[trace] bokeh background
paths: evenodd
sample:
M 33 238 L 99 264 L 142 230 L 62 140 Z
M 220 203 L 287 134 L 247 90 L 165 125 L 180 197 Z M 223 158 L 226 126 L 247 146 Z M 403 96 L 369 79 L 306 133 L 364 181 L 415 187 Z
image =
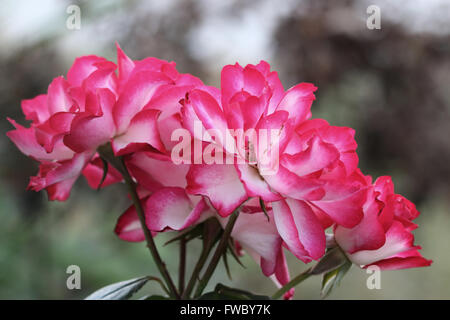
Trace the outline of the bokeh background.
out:
M 83 178 L 78 181 L 66 203 L 48 202 L 45 194 L 25 190 L 30 176 L 37 173 L 36 163 L 22 155 L 6 137 L 5 132 L 11 129 L 6 116 L 21 120 L 20 100 L 45 92 L 52 78 L 66 73 L 74 58 L 86 54 L 102 55 L 115 61 L 115 40 L 134 60 L 149 56 L 176 61 L 180 71 L 194 73 L 211 85 L 219 85 L 220 71 L 223 65 L 237 62 L 244 64 L 267 60 L 278 72 L 286 89 L 301 81 L 311 82 L 319 87 L 313 109 L 313 117 L 325 117 L 331 124 L 356 128 L 361 170 L 375 177 L 386 174 L 393 175 L 397 191 L 415 202 L 422 213 L 418 220 L 420 227 L 415 233 L 417 243 L 422 245 L 424 255 L 435 262 L 430 268 L 383 272 L 380 291 L 366 289 L 366 272 L 354 266 L 330 299 L 450 299 L 450 87 L 450 2 L 446 0 L 295 1 L 241 0 L 220 1 L 196 0 L 120 1 L 2 0 L 0 8 L 0 299 L 78 299 L 107 284 L 147 274 L 157 274 L 144 245 L 121 242 L 113 233 L 117 217 L 128 205 L 122 186 L 116 185 L 97 192 L 90 190 Z M 263 294 L 272 294 L 276 288 L 265 278 L 256 264 L 245 257 L 245 270 L 232 262 L 233 280 L 229 280 L 221 265 L 214 280 Z M 319 299 L 320 278 L 311 278 L 299 287 L 295 297 L 299 299 Z M 81 30 L 70 30 L 66 28 L 67 6 L 75 4 L 81 8 Z M 367 8 L 372 3 L 381 8 L 381 31 L 366 28 Z M 66 268 L 73 263 L 81 268 L 81 290 L 68 290 Z M 171 270 L 176 271 L 178 246 L 171 244 L 160 249 Z M 188 268 L 194 263 L 200 247 L 195 245 L 188 249 Z M 301 272 L 306 267 L 289 256 L 292 275 Z M 147 284 L 145 293 L 160 292 L 156 285 Z M 163 236 L 156 240 L 161 246 L 167 238 Z

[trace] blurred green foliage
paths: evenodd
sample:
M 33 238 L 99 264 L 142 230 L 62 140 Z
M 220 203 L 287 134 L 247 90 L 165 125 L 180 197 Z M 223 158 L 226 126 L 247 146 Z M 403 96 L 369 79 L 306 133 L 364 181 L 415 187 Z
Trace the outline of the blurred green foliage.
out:
M 23 216 L 5 188 L 0 189 L 0 232 L 1 236 L 0 265 L 0 299 L 79 299 L 108 284 L 144 275 L 158 275 L 154 265 L 144 243 L 126 243 L 117 238 L 113 232 L 117 217 L 127 207 L 127 200 L 118 196 L 123 186 L 118 185 L 99 192 L 76 187 L 71 198 L 65 203 L 51 203 L 32 218 Z M 419 219 L 420 228 L 415 232 L 417 242 L 423 246 L 426 257 L 434 260 L 434 264 L 429 268 L 382 272 L 381 290 L 368 290 L 365 284 L 369 274 L 354 266 L 342 282 L 341 286 L 330 295 L 331 299 L 363 299 L 367 298 L 384 299 L 431 299 L 448 298 L 450 293 L 450 260 L 448 252 L 450 221 L 446 219 L 448 204 L 445 199 L 436 198 L 420 208 L 424 213 Z M 246 256 L 243 260 L 245 269 L 230 259 L 233 280 L 228 279 L 223 264 L 219 266 L 208 288 L 212 290 L 217 282 L 244 289 L 260 294 L 272 295 L 276 288 L 270 279 L 264 277 L 256 263 Z M 164 244 L 173 235 L 167 234 L 156 237 L 157 242 L 172 274 L 177 275 L 178 255 L 178 243 Z M 320 277 L 312 277 L 297 287 L 295 299 L 320 299 Z M 81 290 L 70 290 L 66 288 L 67 267 L 74 264 L 81 268 Z M 188 276 L 200 250 L 200 243 L 193 241 L 188 246 Z M 292 276 L 299 273 L 307 267 L 289 254 L 289 263 Z M 162 294 L 157 283 L 149 282 L 137 297 L 147 294 Z
M 65 73 L 75 57 L 84 54 L 98 54 L 114 59 L 114 41 L 118 41 L 128 54 L 136 60 L 149 55 L 176 61 L 179 70 L 196 74 L 209 84 L 218 85 L 220 68 L 228 62 L 254 63 L 267 58 L 279 74 L 286 88 L 301 81 L 311 81 L 319 87 L 313 109 L 313 117 L 325 117 L 331 124 L 355 127 L 362 170 L 375 177 L 382 174 L 392 175 L 398 192 L 416 202 L 422 214 L 418 219 L 419 229 L 415 231 L 416 243 L 423 247 L 423 255 L 435 262 L 428 268 L 382 272 L 381 290 L 368 290 L 366 284 L 368 273 L 354 266 L 329 298 L 338 299 L 450 299 L 450 293 L 450 195 L 449 179 L 450 143 L 450 92 L 448 88 L 450 73 L 449 34 L 413 34 L 383 19 L 381 32 L 367 32 L 356 1 L 286 1 L 286 6 L 274 5 L 275 0 L 211 2 L 187 0 L 179 1 L 70 1 L 48 0 L 40 2 L 5 0 L 0 5 L 0 144 L 0 299 L 79 299 L 108 284 L 145 275 L 159 275 L 143 243 L 126 243 L 117 238 L 113 232 L 117 218 L 130 204 L 122 185 L 114 185 L 98 192 L 88 188 L 86 182 L 79 179 L 67 203 L 47 202 L 45 192 L 37 193 L 25 190 L 29 176 L 37 173 L 36 163 L 21 154 L 4 135 L 11 127 L 4 118 L 22 119 L 19 101 L 45 92 L 52 78 Z M 247 256 L 243 258 L 245 269 L 229 258 L 233 279 L 229 280 L 221 263 L 207 289 L 213 290 L 217 282 L 269 296 L 277 289 L 271 280 L 263 276 L 258 265 Z M 163 245 L 170 235 L 157 236 L 156 241 L 171 272 L 177 274 L 178 244 Z M 297 288 L 295 299 L 319 299 L 321 278 L 310 277 Z M 66 6 L 73 3 L 81 5 L 82 30 L 72 31 L 65 29 Z M 81 269 L 81 290 L 68 290 L 66 268 L 77 264 Z M 188 277 L 200 251 L 200 243 L 193 241 L 188 248 Z M 308 267 L 289 255 L 291 276 L 301 272 Z M 139 294 L 162 293 L 158 285 L 150 281 Z

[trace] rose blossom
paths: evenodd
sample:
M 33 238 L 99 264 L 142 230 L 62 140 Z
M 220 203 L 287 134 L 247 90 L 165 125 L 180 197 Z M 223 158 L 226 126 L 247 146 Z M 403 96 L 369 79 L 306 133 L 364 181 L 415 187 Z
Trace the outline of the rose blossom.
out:
M 147 226 L 155 235 L 159 232 L 172 231 L 181 231 L 198 224 L 212 217 L 216 217 L 224 227 L 227 220 L 218 215 L 208 198 L 200 195 L 188 194 L 186 190 L 188 184 L 190 164 L 175 164 L 171 158 L 171 149 L 177 143 L 170 140 L 170 133 L 186 124 L 186 121 L 182 122 L 180 98 L 179 93 L 175 92 L 166 95 L 167 105 L 156 104 L 165 115 L 158 118 L 158 122 L 162 139 L 165 143 L 166 153 L 157 153 L 149 151 L 136 152 L 126 157 L 126 166 L 136 181 L 146 218 Z M 252 198 L 242 209 L 233 231 L 232 236 L 246 252 L 250 254 L 261 266 L 263 273 L 267 276 L 272 276 L 277 283 L 284 284 L 289 281 L 289 275 L 282 247 L 282 241 L 275 226 L 271 208 L 267 208 L 272 217 L 269 221 L 259 206 L 259 202 Z M 143 241 L 145 238 L 134 206 L 130 206 L 119 219 L 115 231 L 121 239 L 128 241 Z M 199 83 L 198 88 L 218 93 L 217 89 Z
M 365 179 L 370 188 L 368 193 L 368 197 L 363 207 L 364 217 L 358 225 L 352 228 L 347 228 L 340 226 L 335 226 L 334 233 L 336 242 L 346 253 L 348 257 L 352 262 L 365 268 L 372 265 L 376 265 L 382 269 L 389 270 L 429 266 L 433 262 L 422 257 L 418 250 L 422 247 L 414 245 L 414 237 L 411 232 L 418 227 L 412 221 L 420 215 L 413 203 L 402 196 L 394 193 L 394 186 L 390 177 L 386 176 L 379 177 L 372 186 L 370 175 L 365 177 L 361 175 L 362 179 Z
M 205 130 L 216 129 L 226 138 L 228 129 L 256 130 L 267 129 L 278 131 L 276 139 L 270 141 L 263 150 L 255 150 L 256 163 L 238 162 L 234 164 L 194 164 L 189 168 L 187 191 L 192 194 L 206 196 L 221 216 L 226 217 L 249 197 L 259 197 L 268 203 L 272 202 L 274 218 L 278 231 L 288 249 L 301 260 L 308 262 L 312 259 L 319 259 L 325 252 L 325 228 L 335 223 L 347 227 L 352 227 L 359 223 L 363 217 L 362 206 L 366 196 L 366 187 L 357 181 L 353 175 L 358 163 L 353 129 L 331 126 L 325 121 L 320 119 L 308 120 L 311 116 L 310 108 L 314 98 L 315 86 L 305 83 L 298 84 L 285 92 L 277 75 L 265 61 L 255 65 L 249 65 L 244 68 L 237 64 L 223 67 L 221 79 L 221 96 L 213 95 L 200 89 L 193 89 L 183 103 L 183 120 L 189 123 L 194 119 L 201 121 Z M 244 145 L 246 150 L 232 154 L 237 158 L 246 157 L 258 143 L 252 143 L 241 137 L 236 137 L 236 145 Z M 225 139 L 205 142 L 218 144 L 225 153 L 230 152 L 230 146 L 225 144 Z M 275 172 L 267 173 L 262 167 L 277 167 Z M 194 134 L 192 127 L 184 126 Z
M 431 261 L 422 257 L 411 233 L 417 226 L 412 222 L 419 214 L 412 202 L 395 193 L 391 177 L 380 177 L 374 183 L 359 170 L 353 128 L 332 126 L 323 119 L 311 119 L 311 107 L 317 87 L 308 83 L 301 83 L 285 91 L 277 75 L 265 61 L 243 67 L 238 64 L 225 66 L 221 72 L 221 89 L 204 85 L 200 79 L 177 71 L 174 63 L 154 58 L 131 60 L 117 45 L 117 64 L 95 55 L 77 58 L 65 77 L 57 77 L 51 83 L 46 94 L 22 102 L 22 110 L 31 124 L 27 129 L 10 119 L 15 128 L 7 134 L 22 152 L 40 162 L 39 174 L 31 179 L 29 188 L 37 191 L 46 189 L 51 200 L 66 200 L 78 176 L 83 173 L 91 187 L 105 186 L 122 180 L 121 174 L 110 165 L 104 178 L 103 160 L 97 151 L 109 143 L 115 156 L 123 157 L 124 163 L 133 180 L 144 211 L 146 226 L 153 235 L 168 231 L 182 231 L 214 217 L 224 229 L 233 212 L 240 213 L 230 234 L 236 246 L 246 252 L 259 264 L 264 275 L 272 277 L 279 286 L 290 282 L 284 250 L 288 250 L 305 263 L 319 259 L 325 254 L 326 242 L 325 229 L 332 227 L 335 241 L 351 261 L 364 267 L 376 265 L 383 269 L 398 269 L 431 265 Z M 134 204 L 118 218 L 115 233 L 125 241 L 144 241 L 145 237 Z M 175 132 L 188 132 L 188 148 L 181 149 L 183 162 L 174 161 L 173 155 L 181 150 Z M 284 297 L 293 296 L 293 288 Z M 203 157 L 209 153 L 209 161 Z
M 61 77 L 55 78 L 50 85 L 47 93 L 22 102 L 22 108 L 27 120 L 31 120 L 31 126 L 27 128 L 20 126 L 15 121 L 10 120 L 16 129 L 7 133 L 10 138 L 23 153 L 39 161 L 40 167 L 38 175 L 31 178 L 29 188 L 38 191 L 46 188 L 51 200 L 67 200 L 73 184 L 82 172 L 93 187 L 101 180 L 103 166 L 96 155 L 96 149 L 110 141 L 116 157 L 140 150 L 164 151 L 164 145 L 159 134 L 156 122 L 162 111 L 149 105 L 150 99 L 156 103 L 163 101 L 167 92 L 181 90 L 183 95 L 197 79 L 187 74 L 180 74 L 175 68 L 175 64 L 154 58 L 148 58 L 138 61 L 132 61 L 117 45 L 118 76 L 115 72 L 117 65 L 98 56 L 88 56 L 77 58 L 67 74 L 67 79 Z M 104 185 L 116 182 L 121 180 L 117 171 L 111 169 Z

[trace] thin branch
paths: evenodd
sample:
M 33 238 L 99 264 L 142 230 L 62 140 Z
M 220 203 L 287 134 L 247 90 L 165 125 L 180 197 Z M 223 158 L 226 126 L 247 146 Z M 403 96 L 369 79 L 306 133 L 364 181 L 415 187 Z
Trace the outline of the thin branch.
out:
M 182 295 L 182 299 L 188 299 L 191 293 L 194 288 L 196 282 L 199 278 L 199 275 L 203 267 L 206 262 L 209 255 L 211 251 L 214 246 L 215 241 L 209 241 L 208 243 L 204 244 L 199 258 L 195 266 L 190 279 L 186 288 Z
M 195 297 L 200 296 L 208 283 L 218 264 L 222 255 L 227 247 L 228 243 L 228 240 L 230 236 L 235 223 L 239 215 L 239 207 L 231 215 L 223 233 L 219 243 L 213 256 L 203 276 L 200 280 L 197 288 L 195 293 Z
M 122 158 L 115 157 L 111 150 L 110 146 L 104 146 L 98 149 L 99 154 L 112 165 L 121 173 L 128 188 L 140 222 L 149 250 L 169 290 L 172 297 L 178 299 L 180 298 L 179 294 L 169 273 L 164 262 L 162 260 L 150 231 L 146 226 L 144 210 L 143 209 L 136 190 L 136 186 L 129 173 L 124 163 Z
M 186 241 L 185 237 L 182 237 L 180 241 L 179 269 L 178 288 L 180 294 L 182 295 L 184 291 L 185 287 L 185 282 L 186 262 Z
M 311 272 L 312 268 L 310 268 L 298 275 L 286 284 L 273 294 L 271 298 L 274 299 L 278 299 L 280 298 L 287 292 L 292 288 L 296 286 L 306 279 L 311 275 L 310 270 Z

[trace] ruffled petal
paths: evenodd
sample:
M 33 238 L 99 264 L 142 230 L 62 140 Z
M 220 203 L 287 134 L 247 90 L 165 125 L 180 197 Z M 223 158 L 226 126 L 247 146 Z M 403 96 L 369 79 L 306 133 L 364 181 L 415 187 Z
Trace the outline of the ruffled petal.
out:
M 104 165 L 100 157 L 97 155 L 92 159 L 82 172 L 83 175 L 86 179 L 89 185 L 92 189 L 96 189 L 100 187 L 106 187 L 113 184 L 117 183 L 123 180 L 121 174 L 112 165 L 108 165 L 107 173 L 102 183 L 102 179 L 104 174 Z
M 183 112 L 187 115 L 190 114 L 189 118 L 185 116 L 185 119 L 191 121 L 196 121 L 195 116 L 188 110 L 192 108 L 202 125 L 207 130 L 213 130 L 215 134 L 217 143 L 219 144 L 232 154 L 234 153 L 234 139 L 229 130 L 226 118 L 217 101 L 210 93 L 202 90 L 195 89 L 189 93 L 189 99 L 185 103 L 183 108 L 187 109 Z M 204 138 L 196 136 L 194 130 L 194 136 L 197 138 Z M 188 126 L 192 127 L 192 123 Z
M 128 57 L 120 47 L 118 43 L 116 43 L 117 53 L 118 72 L 119 78 L 119 83 L 123 83 L 128 80 L 128 78 L 135 66 L 134 62 Z
M 160 111 L 156 110 L 148 109 L 140 112 L 132 119 L 127 130 L 124 134 L 118 136 L 112 141 L 112 145 L 115 155 L 122 155 L 140 150 L 151 149 L 153 148 L 161 152 L 165 152 L 164 146 L 159 135 L 157 121 Z
M 290 277 L 288 267 L 283 248 L 281 248 L 279 252 L 277 257 L 277 261 L 275 270 L 275 274 L 271 276 L 272 279 L 278 287 L 282 287 L 290 281 Z M 283 296 L 284 301 L 285 300 L 289 300 L 294 296 L 295 292 L 295 288 L 292 288 L 286 292 Z
M 120 239 L 131 242 L 140 242 L 145 240 L 145 236 L 141 226 L 141 224 L 134 205 L 132 205 L 120 216 L 118 220 L 115 228 L 115 232 Z
M 316 216 L 309 206 L 305 202 L 292 199 L 277 201 L 272 204 L 276 226 L 283 240 L 286 244 L 289 250 L 298 258 L 308 263 L 310 259 L 318 260 L 325 252 L 326 242 L 325 232 Z
M 22 110 L 25 115 L 27 120 L 30 120 L 34 123 L 42 123 L 46 121 L 50 116 L 47 104 L 47 94 L 42 94 L 30 99 L 22 100 L 21 104 Z
M 192 225 L 198 221 L 202 213 L 207 209 L 207 205 L 203 199 L 202 199 L 194 206 L 183 188 L 168 187 L 157 191 L 150 196 L 145 202 L 144 207 L 146 218 L 147 227 L 151 230 L 156 231 L 162 231 L 168 228 L 174 230 L 182 230 Z
M 402 269 L 422 267 L 426 267 L 431 265 L 433 261 L 426 259 L 421 255 L 417 249 L 413 249 L 415 250 L 410 250 L 405 253 L 406 254 L 398 255 L 395 257 L 382 260 L 378 262 L 371 264 L 378 266 L 382 270 L 398 270 Z M 371 265 L 367 265 L 365 268 L 369 267 Z
M 384 227 L 378 220 L 378 215 L 382 205 L 376 200 L 372 190 L 369 193 L 369 199 L 364 206 L 364 217 L 358 225 L 351 229 L 340 226 L 336 227 L 334 232 L 336 241 L 337 241 L 343 250 L 351 254 L 357 251 L 366 250 L 375 250 L 383 246 L 386 240 Z
M 317 87 L 309 83 L 300 83 L 287 91 L 278 106 L 276 110 L 279 111 L 283 110 L 289 112 L 289 118 L 293 118 L 296 125 L 306 120 L 311 117 L 310 109 L 313 101 L 315 100 L 315 95 L 312 93 L 317 90 Z
M 309 146 L 305 151 L 292 155 L 287 154 L 282 156 L 280 163 L 290 171 L 293 172 L 299 176 L 304 176 L 326 168 L 334 164 L 339 158 L 339 151 L 332 145 L 323 141 L 317 136 L 310 140 Z
M 222 105 L 226 106 L 234 95 L 236 93 L 242 90 L 244 85 L 243 72 L 243 68 L 237 63 L 234 65 L 227 65 L 222 68 L 221 75 L 222 104 Z
M 92 95 L 93 98 L 100 107 L 101 115 L 99 116 L 92 115 L 88 113 L 79 113 L 72 122 L 70 133 L 64 137 L 64 143 L 73 150 L 77 152 L 82 152 L 86 150 L 93 150 L 105 143 L 109 142 L 115 133 L 115 126 L 111 112 L 115 102 L 114 94 L 109 89 L 99 89 L 96 95 Z
M 113 114 L 117 129 L 119 134 L 125 133 L 131 121 L 138 112 L 141 111 L 150 100 L 160 86 L 171 82 L 170 78 L 160 72 L 148 71 L 142 71 L 140 72 L 133 72 L 128 81 L 125 85 L 115 106 L 113 112 Z
M 186 177 L 190 166 L 186 164 L 175 164 L 170 159 L 164 160 L 155 156 L 150 153 L 140 152 L 133 153 L 127 161 L 127 167 L 138 182 L 140 184 L 150 190 L 154 190 L 155 187 L 165 186 L 166 187 L 178 187 L 185 188 L 187 184 Z
M 74 152 L 61 143 L 63 141 L 57 141 L 53 147 L 53 151 L 49 153 L 37 142 L 36 138 L 35 127 L 26 128 L 18 124 L 12 119 L 8 119 L 10 122 L 16 129 L 10 131 L 6 133 L 11 140 L 18 148 L 21 152 L 38 160 L 65 160 L 73 158 Z
M 406 230 L 400 222 L 394 221 L 391 227 L 386 233 L 386 242 L 382 247 L 376 250 L 366 250 L 358 251 L 352 254 L 348 254 L 349 258 L 356 264 L 361 265 L 370 265 L 382 260 L 394 257 L 398 254 L 417 249 L 414 245 L 414 237 L 410 231 Z
M 237 240 L 244 250 L 249 251 L 249 249 L 258 255 L 259 259 L 256 261 L 260 263 L 264 275 L 269 276 L 275 272 L 278 252 L 280 251 L 282 241 L 280 237 L 273 221 L 273 215 L 271 211 L 267 212 L 271 218 L 269 221 L 263 212 L 251 213 L 241 213 L 237 219 L 232 231 L 231 235 L 233 239 Z M 220 218 L 219 220 L 223 227 L 227 224 L 229 218 Z
M 222 164 L 213 164 L 209 165 L 205 164 L 192 164 L 187 175 L 188 186 L 187 187 L 187 192 L 192 194 L 201 195 L 208 197 L 214 207 L 222 217 L 228 216 L 248 198 L 246 191 L 239 178 L 234 165 Z
M 71 86 L 76 87 L 81 86 L 84 80 L 91 74 L 98 69 L 97 64 L 106 63 L 109 61 L 104 58 L 93 55 L 89 55 L 87 56 L 83 56 L 75 59 L 74 63 L 69 70 L 67 74 L 67 79 Z
M 47 189 L 51 200 L 66 200 L 70 192 L 71 187 L 89 161 L 93 154 L 91 153 L 80 153 L 75 155 L 72 159 L 59 162 L 48 162 L 40 164 L 40 170 L 38 175 L 31 178 L 28 188 L 38 192 L 43 189 Z
M 291 172 L 282 166 L 280 166 L 275 174 L 263 175 L 264 179 L 273 190 L 282 194 L 289 197 L 300 200 L 318 200 L 322 199 L 324 195 L 324 191 L 322 187 L 322 183 L 316 180 L 312 179 L 302 178 Z
M 69 83 L 61 76 L 54 79 L 48 88 L 47 101 L 48 108 L 50 115 L 60 112 L 66 112 L 70 111 L 70 110 L 73 105 L 73 101 L 68 92 L 69 88 Z
M 275 193 L 271 190 L 269 186 L 264 180 L 260 174 L 259 174 L 257 169 L 247 164 L 236 164 L 236 169 L 238 173 L 239 177 L 243 184 L 247 192 L 248 196 L 253 197 L 260 197 L 264 200 L 269 202 L 274 201 L 280 200 L 281 196 Z
M 359 185 L 352 184 L 345 182 L 331 181 L 322 186 L 325 192 L 325 196 L 322 199 L 311 201 L 311 203 L 320 209 L 330 217 L 335 222 L 347 228 L 352 228 L 358 224 L 362 219 L 364 215 L 363 212 L 363 205 L 366 200 L 367 194 L 367 188 Z

